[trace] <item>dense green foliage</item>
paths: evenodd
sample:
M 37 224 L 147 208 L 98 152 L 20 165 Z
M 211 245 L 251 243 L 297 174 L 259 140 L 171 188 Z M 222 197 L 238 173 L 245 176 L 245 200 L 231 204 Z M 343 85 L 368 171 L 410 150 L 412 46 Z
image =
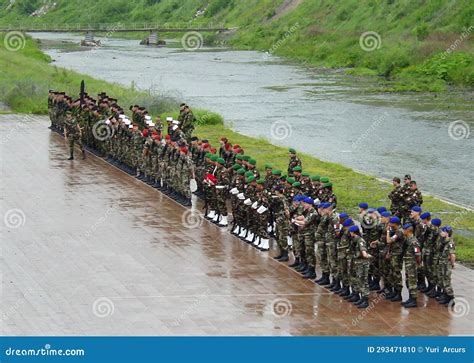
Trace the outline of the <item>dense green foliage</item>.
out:
M 240 29 L 226 41 L 237 48 L 262 50 L 295 59 L 311 65 L 335 68 L 349 68 L 351 74 L 380 76 L 383 90 L 423 90 L 442 91 L 450 84 L 474 88 L 474 49 L 469 39 L 474 31 L 472 20 L 474 12 L 474 2 L 467 0 L 343 0 L 244 0 L 140 0 L 131 2 L 126 0 L 56 0 L 57 6 L 41 17 L 25 17 L 43 4 L 52 4 L 52 0 L 17 0 L 12 7 L 0 7 L 0 24 L 12 24 L 25 21 L 43 23 L 108 23 L 155 22 L 163 24 L 193 24 L 224 23 L 230 27 L 236 26 Z M 362 34 L 370 31 L 379 34 L 380 43 L 371 51 L 364 51 L 358 42 Z M 220 40 L 215 36 L 206 36 L 207 40 Z M 202 15 L 196 16 L 198 10 L 205 10 Z M 450 47 L 453 52 L 445 53 Z

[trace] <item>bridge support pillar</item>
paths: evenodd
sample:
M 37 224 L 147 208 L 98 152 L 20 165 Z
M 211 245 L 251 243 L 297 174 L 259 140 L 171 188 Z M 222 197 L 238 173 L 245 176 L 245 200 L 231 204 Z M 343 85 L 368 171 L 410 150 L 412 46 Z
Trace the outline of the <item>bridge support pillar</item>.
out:
M 158 36 L 156 31 L 151 31 L 149 37 L 148 36 L 148 41 L 149 45 L 157 45 L 158 43 Z
M 92 31 L 87 31 L 85 34 L 85 42 L 89 42 L 90 43 L 94 42 L 94 33 L 93 35 Z

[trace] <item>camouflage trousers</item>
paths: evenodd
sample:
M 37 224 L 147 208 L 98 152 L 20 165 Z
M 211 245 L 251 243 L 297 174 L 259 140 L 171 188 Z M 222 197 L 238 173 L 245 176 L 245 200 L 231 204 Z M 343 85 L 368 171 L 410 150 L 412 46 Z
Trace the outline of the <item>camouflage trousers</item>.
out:
M 441 283 L 441 277 L 439 264 L 440 264 L 439 254 L 435 254 L 433 257 L 432 270 L 433 273 L 432 274 L 433 284 L 436 285 L 440 285 Z
M 286 251 L 288 248 L 288 243 L 287 239 L 289 230 L 287 219 L 279 217 L 281 218 L 277 218 L 276 223 L 276 241 L 281 251 Z
M 315 241 L 314 232 L 309 232 L 302 234 L 303 242 L 304 240 L 305 256 L 306 262 L 309 266 L 313 268 L 316 266 L 315 247 Z
M 268 231 L 267 228 L 269 215 L 268 210 L 261 214 L 257 213 L 256 221 L 257 219 L 256 232 L 257 236 L 264 239 L 269 239 Z
M 333 277 L 337 275 L 338 266 L 337 263 L 337 257 L 336 242 L 334 241 L 328 241 L 327 246 L 327 260 L 328 258 L 329 269 L 330 273 Z
M 378 249 L 371 249 L 373 248 L 369 249 L 369 254 L 371 254 L 374 258 L 370 260 L 369 272 L 369 276 L 373 276 L 375 279 L 379 280 L 381 276 L 379 262 L 379 253 Z
M 452 267 L 451 262 L 447 261 L 445 262 L 439 264 L 439 265 L 441 280 L 440 286 L 443 288 L 445 293 L 452 296 L 454 295 L 454 292 L 451 283 Z
M 80 148 L 82 152 L 83 149 L 83 146 L 81 138 L 79 134 L 78 133 L 68 134 L 68 139 L 69 151 L 72 156 L 74 150 L 74 146 L 75 142 Z
M 403 261 L 405 266 L 406 284 L 409 292 L 409 296 L 412 298 L 416 298 L 417 296 L 417 265 L 415 260 L 411 257 L 404 257 Z
M 191 198 L 191 194 L 190 185 L 189 186 L 190 180 L 188 170 L 183 170 L 180 174 L 180 181 L 181 179 L 180 187 L 181 191 L 180 189 L 181 194 L 185 196 L 187 198 Z
M 226 199 L 227 189 L 223 188 L 225 189 L 216 189 L 216 196 L 217 212 L 222 216 L 227 216 L 227 212 Z
M 316 241 L 317 249 L 316 260 L 316 264 L 319 265 L 322 272 L 323 273 L 329 274 L 330 273 L 330 269 L 328 259 L 328 254 L 326 242 L 323 240 L 318 240 Z
M 391 288 L 390 282 L 391 268 L 390 260 L 386 260 L 386 253 L 384 252 L 379 252 L 378 257 L 378 261 L 379 273 L 380 279 L 382 279 L 384 283 L 384 287 L 387 288 Z
M 369 261 L 365 259 L 354 259 L 354 267 L 356 275 L 356 279 L 357 283 L 355 289 L 359 293 L 360 293 L 362 297 L 367 298 L 369 295 L 368 277 L 369 269 Z
M 337 272 L 335 276 L 333 276 L 337 279 L 341 280 L 344 286 L 348 286 L 350 282 L 349 277 L 348 265 L 346 253 L 342 251 L 338 251 L 337 258 Z
M 357 286 L 357 278 L 355 266 L 355 259 L 352 257 L 348 257 L 347 262 L 348 273 L 349 279 L 349 283 L 351 287 L 352 285 L 353 290 L 355 290 Z
M 424 275 L 428 281 L 428 283 L 432 283 L 433 281 L 433 254 L 429 251 L 422 251 L 424 252 L 422 257 L 423 263 L 423 267 Z
M 397 291 L 401 291 L 402 289 L 402 262 L 401 256 L 397 255 L 392 255 L 390 258 L 390 266 L 391 272 L 389 281 L 390 285 L 396 289 Z
M 296 229 L 290 228 L 290 233 L 293 243 L 292 247 L 295 258 L 303 259 L 305 254 L 304 249 L 304 243 L 301 238 L 302 238 Z

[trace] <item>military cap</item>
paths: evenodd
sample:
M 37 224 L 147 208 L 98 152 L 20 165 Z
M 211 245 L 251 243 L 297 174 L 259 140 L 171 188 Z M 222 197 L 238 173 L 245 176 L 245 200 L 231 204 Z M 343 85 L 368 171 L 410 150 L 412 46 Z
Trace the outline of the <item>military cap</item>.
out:
M 385 211 L 381 213 L 381 216 L 384 217 L 391 217 L 391 213 L 389 211 Z
M 239 154 L 237 154 L 236 157 L 237 160 L 243 160 L 243 155 Z
M 219 158 L 216 154 L 212 154 L 210 158 L 211 160 L 215 162 L 216 160 L 217 162 Z
M 281 176 L 281 170 L 277 169 L 273 169 L 275 170 L 272 170 L 272 175 L 276 175 Z
M 326 183 L 325 184 L 324 182 L 323 187 L 331 187 L 334 185 L 330 182 Z
M 237 170 L 241 168 L 242 167 L 238 164 L 235 164 L 232 166 L 232 170 Z
M 272 169 L 273 167 L 271 164 L 267 163 L 265 163 L 264 166 L 265 169 Z
M 256 179 L 254 175 L 250 175 L 252 176 L 249 176 L 246 180 L 247 183 L 251 183 L 252 182 L 256 180 L 254 179 Z
M 368 204 L 364 202 L 358 204 L 359 208 L 366 209 L 368 209 Z
M 372 213 L 376 212 L 376 209 L 374 208 L 368 208 L 368 213 Z
M 320 177 L 320 182 L 323 183 L 328 183 L 330 181 L 328 177 Z
M 276 185 L 274 188 L 275 191 L 282 192 L 284 189 L 283 185 Z
M 450 232 L 452 231 L 452 227 L 448 225 L 443 227 L 442 226 L 441 231 L 446 232 Z
M 256 165 L 257 161 L 254 159 L 250 158 L 248 161 L 248 163 L 252 165 Z
M 327 202 L 326 203 L 322 203 L 324 204 L 323 209 L 325 209 L 329 208 L 333 206 L 333 203 Z
M 302 200 L 302 196 L 301 195 L 297 195 L 293 197 L 293 201 L 298 202 Z
M 303 199 L 303 202 L 309 204 L 313 205 L 314 201 L 311 197 L 307 196 Z
M 308 172 L 304 172 L 303 171 L 302 176 L 307 177 L 311 176 L 310 175 L 310 173 Z
M 382 214 L 383 212 L 387 211 L 387 208 L 383 206 L 377 208 L 378 213 Z
M 345 227 L 351 226 L 353 224 L 353 220 L 349 218 L 345 220 L 342 225 Z
M 421 214 L 420 217 L 422 220 L 427 219 L 431 217 L 431 213 L 429 212 L 425 212 Z
M 389 222 L 395 224 L 400 224 L 400 218 L 396 216 L 394 216 L 390 218 Z
M 295 179 L 291 177 L 289 177 L 288 179 L 287 177 L 287 182 L 291 184 L 295 183 Z
M 412 211 L 420 213 L 422 210 L 423 209 L 419 206 L 416 205 L 412 207 L 411 210 Z
M 311 178 L 312 181 L 319 181 L 320 180 L 320 176 L 318 175 L 313 175 Z
M 260 185 L 265 184 L 265 179 L 261 178 L 257 180 L 257 184 L 262 184 Z
M 433 218 L 435 219 L 432 219 L 431 224 L 436 226 L 440 226 L 442 222 L 441 219 L 437 218 Z
M 249 161 L 250 157 L 249 155 L 243 155 L 242 158 L 242 160 L 247 161 Z
M 349 227 L 349 232 L 355 233 L 359 233 L 360 231 L 358 226 L 354 225 L 353 225 Z
M 245 169 L 241 168 L 239 169 L 238 169 L 236 173 L 239 174 L 245 174 L 246 170 L 245 172 Z
M 294 148 L 290 148 L 288 149 L 290 153 L 295 154 L 296 154 L 296 150 Z
M 211 153 L 206 153 L 205 156 L 205 158 L 211 158 L 213 154 Z
M 410 228 L 413 228 L 413 225 L 411 223 L 407 223 L 403 225 L 403 229 L 406 230 Z
M 340 220 L 341 219 L 346 218 L 348 218 L 348 214 L 344 212 L 340 214 L 339 215 Z
M 297 172 L 301 172 L 302 170 L 301 166 L 297 166 L 292 169 L 292 170 Z
M 404 177 L 404 179 L 412 180 L 411 179 L 411 175 L 410 174 L 406 174 Z
M 296 180 L 293 184 L 292 182 L 292 186 L 295 187 L 300 187 L 301 185 L 301 183 L 297 181 Z
M 253 175 L 252 171 L 247 171 L 245 174 L 246 177 L 248 177 Z

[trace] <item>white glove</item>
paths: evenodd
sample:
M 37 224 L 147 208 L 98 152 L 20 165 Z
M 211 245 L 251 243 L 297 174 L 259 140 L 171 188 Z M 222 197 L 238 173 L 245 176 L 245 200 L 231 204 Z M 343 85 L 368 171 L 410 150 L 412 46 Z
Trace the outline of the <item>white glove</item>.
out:
M 262 205 L 263 206 L 261 206 L 257 209 L 257 213 L 261 214 L 268 210 L 268 208 L 266 208 L 266 207 Z
M 247 206 L 252 204 L 252 202 L 248 197 L 244 202 L 245 206 L 246 204 Z
M 237 188 L 235 186 L 234 188 L 230 190 L 230 193 L 234 195 L 238 194 L 239 192 Z
M 252 204 L 252 208 L 254 209 L 257 209 L 258 205 L 258 201 L 256 201 Z

